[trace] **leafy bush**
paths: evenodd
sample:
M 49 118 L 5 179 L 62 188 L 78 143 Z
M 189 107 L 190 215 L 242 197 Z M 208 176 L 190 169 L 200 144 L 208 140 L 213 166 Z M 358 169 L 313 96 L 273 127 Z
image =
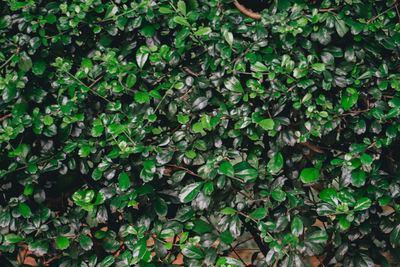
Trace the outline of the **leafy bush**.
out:
M 400 25 L 395 1 L 326 0 L 322 1 L 287 0 L 269 1 L 260 21 L 242 15 L 230 1 L 204 0 L 143 0 L 139 3 L 125 0 L 48 1 L 8 0 L 0 2 L 0 148 L 0 256 L 4 266 L 17 266 L 29 252 L 39 265 L 74 266 L 127 266 L 131 265 L 150 266 L 171 264 L 182 253 L 185 266 L 218 265 L 244 266 L 243 262 L 235 257 L 235 248 L 246 235 L 253 238 L 258 247 L 251 259 L 256 266 L 300 266 L 308 264 L 308 256 L 316 256 L 324 265 L 341 263 L 345 266 L 365 266 L 398 264 L 400 237 L 399 213 L 400 176 L 399 159 L 400 75 L 399 71 Z

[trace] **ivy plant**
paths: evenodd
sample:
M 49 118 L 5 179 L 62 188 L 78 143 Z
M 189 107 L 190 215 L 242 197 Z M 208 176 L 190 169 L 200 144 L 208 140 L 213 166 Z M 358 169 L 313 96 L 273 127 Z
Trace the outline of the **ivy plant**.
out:
M 393 266 L 399 264 L 400 228 L 400 18 L 398 1 L 386 0 L 367 1 L 355 0 L 286 0 L 264 1 L 260 20 L 247 17 L 239 11 L 231 0 L 92 0 L 84 1 L 5 0 L 0 3 L 0 259 L 4 267 L 22 265 L 29 256 L 38 266 L 243 266 L 309 266 L 312 258 L 324 266 Z M 237 248 L 246 241 L 256 246 L 252 257 L 242 258 Z

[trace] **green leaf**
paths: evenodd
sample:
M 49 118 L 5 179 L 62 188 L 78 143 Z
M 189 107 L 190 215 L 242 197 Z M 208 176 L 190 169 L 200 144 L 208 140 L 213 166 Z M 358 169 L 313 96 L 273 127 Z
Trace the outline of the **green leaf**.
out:
M 5 241 L 11 244 L 19 242 L 23 240 L 24 239 L 20 236 L 16 234 L 12 233 L 5 235 Z
M 145 160 L 142 164 L 143 164 L 143 168 L 140 174 L 140 178 L 145 182 L 148 182 L 152 180 L 156 171 L 156 166 L 154 161 L 149 160 Z
M 256 62 L 250 66 L 251 70 L 255 72 L 268 72 L 269 70 L 267 66 L 262 63 L 258 61 Z
M 136 93 L 134 97 L 135 101 L 141 104 L 147 103 L 150 99 L 149 94 L 146 92 L 139 92 L 137 93 Z
M 223 33 L 225 39 L 230 46 L 232 46 L 233 42 L 234 41 L 232 32 L 226 31 L 225 33 L 224 31 L 224 35 Z
M 15 87 L 13 86 L 8 86 L 4 89 L 2 97 L 3 99 L 6 103 L 11 101 L 12 100 L 16 97 L 17 91 Z
M 234 92 L 240 93 L 244 93 L 243 87 L 242 86 L 240 82 L 236 77 L 232 76 L 224 81 L 224 84 L 227 89 Z
M 189 150 L 185 152 L 185 156 L 190 159 L 194 159 L 197 155 L 195 151 L 191 150 Z
M 392 245 L 398 247 L 400 244 L 400 225 L 397 225 L 392 231 L 390 235 L 390 241 Z
M 112 265 L 113 265 L 113 264 L 115 260 L 115 256 L 113 255 L 109 255 L 105 257 L 101 262 L 100 267 L 108 267 Z
M 267 216 L 267 212 L 265 208 L 261 207 L 256 209 L 249 215 L 253 218 L 257 220 L 265 218 Z
M 189 122 L 189 116 L 185 115 L 178 115 L 177 118 L 178 122 L 182 124 L 185 124 Z M 199 131 L 195 131 L 194 127 L 193 125 L 193 130 L 196 132 L 201 132 L 203 128 L 202 127 L 201 123 L 199 123 L 199 126 L 201 126 L 201 130 Z
M 63 236 L 58 236 L 56 240 L 57 245 L 59 249 L 64 250 L 68 248 L 70 244 L 70 242 L 68 238 Z
M 330 204 L 335 204 L 336 196 L 337 198 L 337 193 L 335 189 L 330 187 L 330 188 L 325 189 L 319 193 L 319 198 L 324 201 L 327 202 L 332 203 Z
M 363 253 L 361 253 L 355 256 L 355 265 L 353 266 L 362 267 L 372 267 L 376 266 L 373 260 L 367 255 Z
M 169 14 L 174 13 L 174 10 L 171 9 L 167 7 L 160 7 L 159 10 L 160 13 L 165 14 Z
M 357 202 L 354 207 L 354 211 L 358 211 L 365 210 L 369 208 L 371 206 L 372 202 L 369 198 L 365 197 L 357 201 Z
M 1 16 L 0 19 L 0 29 L 3 29 L 9 26 L 9 24 L 10 26 L 12 22 L 12 18 L 8 15 L 3 15 L 5 16 Z
M 193 221 L 194 226 L 193 231 L 197 233 L 202 233 L 211 232 L 214 228 L 213 226 L 206 222 L 200 219 L 197 219 Z
M 119 188 L 123 191 L 124 191 L 129 188 L 130 184 L 130 179 L 128 175 L 124 172 L 122 172 L 119 176 L 118 182 Z
M 295 216 L 291 224 L 291 230 L 292 234 L 293 234 L 298 237 L 299 236 L 303 233 L 303 228 L 304 228 L 302 220 L 297 216 Z
M 235 239 L 231 234 L 229 230 L 225 230 L 225 231 L 221 233 L 220 238 L 221 242 L 222 241 L 226 244 L 230 245 Z
M 348 29 L 345 24 L 344 20 L 338 19 L 336 17 L 335 22 L 335 27 L 337 32 L 340 37 L 343 37 L 348 31 Z
M 363 170 L 355 169 L 357 170 L 353 170 L 351 176 L 351 182 L 354 186 L 359 187 L 363 186 L 365 183 L 366 179 L 366 175 L 364 171 Z
M 232 165 L 229 161 L 223 161 L 220 166 L 219 168 L 219 172 L 228 176 L 233 177 L 234 175 L 234 169 Z
M 343 92 L 341 98 L 341 106 L 345 111 L 349 110 L 352 106 L 356 104 L 359 96 L 358 92 L 353 88 L 348 88 L 347 87 L 346 92 Z
M 32 70 L 35 75 L 39 76 L 43 74 L 44 73 L 46 69 L 46 65 L 45 61 L 41 60 L 36 60 L 33 65 Z
M 326 243 L 327 239 L 328 239 L 328 235 L 325 231 L 321 230 L 318 230 L 314 232 L 307 236 L 305 240 L 309 242 L 320 244 L 322 244 Z
M 81 234 L 79 238 L 79 243 L 81 247 L 85 250 L 89 250 L 91 249 L 93 245 L 93 241 L 92 240 L 89 236 L 82 234 Z
M 198 247 L 195 245 L 190 244 L 190 245 L 187 246 L 181 251 L 184 256 L 191 259 L 202 259 L 204 258 L 204 254 L 202 250 Z
M 127 76 L 126 83 L 127 87 L 130 88 L 131 88 L 136 84 L 137 78 L 135 74 L 130 74 Z
M 316 63 L 311 66 L 314 70 L 321 72 L 325 70 L 325 65 L 322 63 Z
M 318 179 L 319 175 L 319 173 L 318 169 L 314 168 L 307 168 L 303 170 L 300 175 L 300 178 L 303 183 L 309 183 L 313 182 Z
M 91 151 L 91 147 L 89 146 L 84 146 L 80 148 L 79 153 L 78 151 L 79 156 L 83 157 L 87 157 L 90 153 Z
M 24 72 L 28 72 L 32 67 L 32 61 L 31 59 L 25 51 L 20 54 L 18 65 L 19 69 L 23 71 Z
M 283 165 L 284 162 L 283 157 L 281 152 L 277 152 L 272 159 L 268 162 L 267 167 L 269 172 L 271 172 L 271 174 L 276 174 L 282 169 Z
M 230 207 L 227 207 L 223 209 L 219 212 L 224 215 L 228 215 L 235 214 L 237 211 L 234 209 Z
M 146 239 L 142 238 L 137 242 L 135 246 L 133 246 L 132 253 L 133 258 L 137 260 L 139 260 L 143 258 L 144 257 L 147 250 Z
M 191 201 L 196 197 L 200 190 L 203 184 L 203 182 L 197 182 L 187 185 L 180 191 L 179 196 L 180 201 L 184 203 L 187 203 Z
M 186 5 L 184 1 L 183 0 L 179 0 L 177 6 L 177 10 L 183 14 L 185 17 L 186 15 Z
M 87 59 L 85 59 L 81 62 L 81 66 L 85 73 L 87 73 L 93 68 L 93 64 L 91 60 L 92 59 L 85 58 Z
M 104 130 L 104 126 L 102 125 L 95 125 L 97 126 L 93 126 L 93 128 L 91 130 L 91 135 L 94 137 L 98 137 L 102 135 Z
M 290 6 L 290 0 L 277 0 L 277 6 L 280 11 L 282 11 L 287 10 Z
M 273 120 L 271 119 L 264 119 L 260 121 L 259 124 L 264 130 L 271 130 L 273 129 L 275 124 Z
M 286 198 L 286 193 L 283 191 L 279 189 L 276 189 L 278 190 L 274 190 L 271 194 L 271 197 L 275 200 L 281 202 L 285 200 Z
M 118 11 L 118 7 L 115 5 L 111 5 L 107 7 L 106 13 L 104 19 L 105 19 L 115 16 Z
M 31 215 L 31 210 L 29 206 L 24 203 L 20 203 L 18 207 L 19 210 L 21 214 L 24 218 L 29 218 Z
M 158 216 L 162 217 L 167 215 L 168 209 L 168 207 L 166 203 L 162 198 L 158 197 L 157 196 L 155 203 L 155 210 Z
M 140 69 L 142 69 L 146 62 L 148 58 L 149 54 L 149 52 L 147 52 L 147 47 L 142 47 L 138 49 L 136 53 L 136 61 Z
M 235 176 L 239 178 L 244 179 L 245 182 L 253 180 L 257 178 L 258 174 L 257 170 L 254 169 L 249 167 L 250 168 L 245 168 L 238 170 L 235 169 Z
M 184 26 L 190 27 L 190 25 L 188 21 L 183 17 L 179 16 L 175 16 L 173 19 L 174 22 Z
M 344 215 L 340 215 L 338 216 L 339 220 L 339 224 L 341 228 L 345 230 L 346 229 L 347 229 L 351 226 L 351 222 L 347 220 L 346 216 Z
M 194 33 L 195 36 L 207 35 L 211 33 L 212 31 L 210 27 L 201 27 L 196 31 Z
M 47 116 L 43 118 L 43 123 L 48 126 L 53 124 L 54 123 L 54 119 L 50 116 Z

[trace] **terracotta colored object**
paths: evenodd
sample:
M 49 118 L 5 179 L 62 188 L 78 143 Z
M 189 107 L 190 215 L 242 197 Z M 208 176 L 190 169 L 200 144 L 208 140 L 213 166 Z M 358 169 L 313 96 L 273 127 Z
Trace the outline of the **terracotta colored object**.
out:
M 244 6 L 237 1 L 239 0 L 235 0 L 234 3 L 237 8 L 244 14 L 250 17 L 258 20 L 261 19 L 261 14 L 256 13 L 249 9 L 248 9 Z

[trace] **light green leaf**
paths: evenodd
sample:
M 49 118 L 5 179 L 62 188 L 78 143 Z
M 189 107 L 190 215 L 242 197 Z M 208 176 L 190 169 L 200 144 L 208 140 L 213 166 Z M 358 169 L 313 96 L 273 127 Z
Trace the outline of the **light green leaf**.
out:
M 318 169 L 314 168 L 307 168 L 303 170 L 300 175 L 300 179 L 301 179 L 303 183 L 309 183 L 314 181 L 318 179 L 319 175 L 319 173 Z
M 275 124 L 273 120 L 271 119 L 263 119 L 263 120 L 259 122 L 259 125 L 265 130 L 271 130 L 273 129 Z
M 63 236 L 58 236 L 56 240 L 57 245 L 59 249 L 64 250 L 68 248 L 70 244 L 70 242 L 68 238 Z
M 223 209 L 219 212 L 222 214 L 227 215 L 235 214 L 237 211 L 234 209 L 230 207 L 227 207 Z
M 231 47 L 233 43 L 234 38 L 233 40 L 233 36 L 232 32 L 227 31 L 225 32 L 224 33 L 224 37 L 227 42 Z
M 190 25 L 188 21 L 183 17 L 179 16 L 175 16 L 173 19 L 174 22 L 184 26 L 190 27 Z
M 212 31 L 210 27 L 201 27 L 195 32 L 194 33 L 195 36 L 207 35 L 211 33 Z
M 269 70 L 267 66 L 262 63 L 258 61 L 253 64 L 251 64 L 250 69 L 255 72 L 268 72 L 268 70 Z
M 160 7 L 159 10 L 160 13 L 165 14 L 169 14 L 174 13 L 174 10 L 171 9 L 167 7 Z
M 186 15 L 186 5 L 184 1 L 183 0 L 179 0 L 177 6 L 177 10 L 183 14 L 185 17 Z
M 311 66 L 314 70 L 321 72 L 325 70 L 325 65 L 322 63 L 316 63 Z
M 149 94 L 146 92 L 139 92 L 137 93 L 136 93 L 134 97 L 135 101 L 141 104 L 147 103 L 150 99 Z

